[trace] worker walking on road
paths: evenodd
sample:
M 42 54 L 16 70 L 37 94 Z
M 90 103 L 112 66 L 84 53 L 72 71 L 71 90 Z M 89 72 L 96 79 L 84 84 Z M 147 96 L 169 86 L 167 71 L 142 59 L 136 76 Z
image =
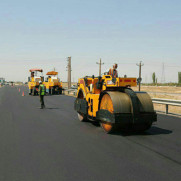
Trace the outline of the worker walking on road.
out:
M 41 107 L 41 109 L 45 108 L 44 100 L 45 92 L 45 87 L 42 83 L 42 81 L 39 81 L 39 86 L 40 84 L 39 88 L 39 92 Z

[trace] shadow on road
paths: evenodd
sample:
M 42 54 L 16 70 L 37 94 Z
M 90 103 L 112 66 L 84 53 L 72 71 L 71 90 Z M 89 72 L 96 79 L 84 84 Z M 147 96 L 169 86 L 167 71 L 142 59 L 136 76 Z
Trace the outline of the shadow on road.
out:
M 166 129 L 161 128 L 154 126 L 152 126 L 149 130 L 144 133 L 147 133 L 149 135 L 154 135 L 167 134 L 171 134 L 173 131 Z
M 140 132 L 142 133 L 138 132 L 128 131 L 129 132 L 122 131 L 121 133 L 119 132 L 112 134 L 113 135 L 128 136 L 132 136 L 137 135 L 137 136 L 141 135 L 143 136 L 158 135 L 167 134 L 171 134 L 173 131 L 166 129 L 161 128 L 154 126 L 153 125 L 150 129 L 144 132 Z
M 49 110 L 56 109 L 62 109 L 60 108 L 44 108 L 47 109 L 51 109 Z
M 150 129 L 144 132 L 136 132 L 128 130 L 126 131 L 124 130 L 120 130 L 110 134 L 111 135 L 129 136 L 133 136 L 135 135 L 140 136 L 138 135 L 143 136 L 158 135 L 170 134 L 174 131 L 171 130 L 160 128 L 156 126 L 152 126 Z M 99 123 L 99 122 L 86 121 L 86 124 L 91 125 L 97 127 L 101 127 Z

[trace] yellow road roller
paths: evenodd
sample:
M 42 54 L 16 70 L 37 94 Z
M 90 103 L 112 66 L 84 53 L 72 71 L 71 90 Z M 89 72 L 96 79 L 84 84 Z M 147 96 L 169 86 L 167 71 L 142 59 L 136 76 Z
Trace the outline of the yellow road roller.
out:
M 131 131 L 142 132 L 148 130 L 152 125 L 152 123 L 157 121 L 157 116 L 154 110 L 152 101 L 149 95 L 145 92 L 136 92 L 131 89 L 131 87 L 137 87 L 137 78 L 124 78 L 118 77 L 114 78 L 110 75 L 104 75 L 98 77 L 90 76 L 92 77 L 87 76 L 83 78 L 80 78 L 78 82 L 77 97 L 74 104 L 74 109 L 77 111 L 79 120 L 83 122 L 89 120 L 99 122 L 101 126 L 106 133 L 110 133 L 122 131 Z
M 43 83 L 46 88 L 46 92 L 52 95 L 55 94 L 62 94 L 62 82 L 60 82 L 60 79 L 58 77 L 58 72 L 52 71 L 51 72 L 47 72 L 48 77 L 46 78 L 44 83 Z
M 38 95 L 39 83 L 39 81 L 42 81 L 43 83 L 44 79 L 43 74 L 43 70 L 41 69 L 31 69 L 28 71 L 32 73 L 31 74 L 29 78 L 28 76 L 28 83 L 29 91 L 29 95 L 34 95 L 32 96 Z M 37 74 L 41 73 L 41 75 L 39 75 Z

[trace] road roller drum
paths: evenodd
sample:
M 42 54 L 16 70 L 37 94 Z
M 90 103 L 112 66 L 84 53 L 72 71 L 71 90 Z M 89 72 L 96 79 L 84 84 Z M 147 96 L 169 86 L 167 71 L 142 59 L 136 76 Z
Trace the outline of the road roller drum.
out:
M 135 93 L 135 98 L 131 97 L 126 93 L 114 91 L 112 92 L 104 92 L 104 93 L 100 101 L 100 108 L 96 116 L 100 121 L 104 128 L 107 123 L 111 128 L 110 124 L 111 126 L 112 124 L 113 129 L 107 132 L 111 132 L 115 130 L 115 128 L 119 128 L 121 130 L 126 130 L 131 129 L 135 131 L 144 131 L 151 127 L 153 121 L 156 120 L 156 115 L 154 111 L 153 106 L 151 99 L 147 93 L 143 92 L 141 92 Z

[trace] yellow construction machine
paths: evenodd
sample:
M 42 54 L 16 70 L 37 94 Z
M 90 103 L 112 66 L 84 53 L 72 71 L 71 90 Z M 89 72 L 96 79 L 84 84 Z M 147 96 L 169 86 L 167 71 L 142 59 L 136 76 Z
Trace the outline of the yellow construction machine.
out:
M 43 70 L 41 69 L 30 69 L 29 71 L 31 72 L 31 76 L 29 77 L 28 78 L 29 95 L 34 95 L 32 96 L 38 95 L 39 83 L 41 80 L 43 83 L 44 79 L 43 74 Z M 38 75 L 38 73 L 41 73 L 41 76 Z
M 116 131 L 128 131 L 126 130 L 135 131 L 144 131 L 150 128 L 153 122 L 157 121 L 157 116 L 154 110 L 152 101 L 149 95 L 145 92 L 135 92 L 130 88 L 137 86 L 137 78 L 124 78 L 118 77 L 113 79 L 111 75 L 102 75 L 104 76 L 94 77 L 95 76 L 88 77 L 88 76 L 79 79 L 78 84 L 77 97 L 74 104 L 74 108 L 78 113 L 78 117 L 80 121 L 85 121 L 89 120 L 99 122 L 102 127 L 106 133 L 112 133 Z
M 58 77 L 58 72 L 52 71 L 51 72 L 47 72 L 46 76 L 47 74 L 48 76 L 43 84 L 44 84 L 46 88 L 46 92 L 52 95 L 55 94 L 62 94 L 62 82 L 60 82 L 60 79 Z

